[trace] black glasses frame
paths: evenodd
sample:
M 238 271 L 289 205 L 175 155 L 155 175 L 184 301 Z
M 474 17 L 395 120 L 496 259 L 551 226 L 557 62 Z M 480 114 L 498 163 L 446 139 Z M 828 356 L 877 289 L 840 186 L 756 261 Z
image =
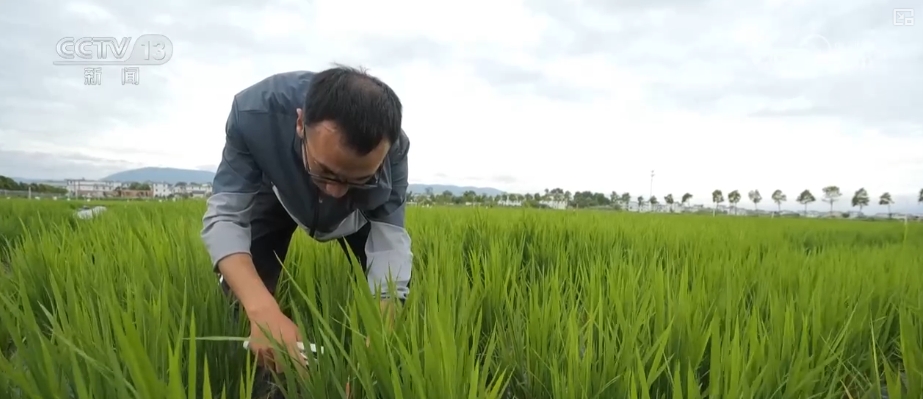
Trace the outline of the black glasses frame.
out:
M 376 188 L 378 187 L 377 180 L 377 174 L 364 183 L 357 183 L 351 182 L 335 177 L 319 174 L 311 171 L 309 166 L 308 157 L 308 150 L 306 138 L 302 138 L 303 146 L 302 150 L 305 161 L 305 172 L 317 183 L 329 183 L 342 185 L 352 189 L 366 190 Z M 304 132 L 307 135 L 307 126 L 303 126 Z

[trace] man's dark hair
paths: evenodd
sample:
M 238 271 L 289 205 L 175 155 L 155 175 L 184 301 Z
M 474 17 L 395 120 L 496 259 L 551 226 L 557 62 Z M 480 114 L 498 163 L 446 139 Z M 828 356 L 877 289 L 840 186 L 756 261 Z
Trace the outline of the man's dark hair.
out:
M 331 121 L 341 129 L 344 136 L 344 144 L 359 155 L 367 155 L 385 139 L 392 144 L 399 139 L 402 125 L 402 105 L 396 93 L 386 84 L 362 70 L 336 64 L 336 67 L 322 71 L 314 75 L 304 103 L 303 112 L 305 123 L 309 127 L 324 121 Z

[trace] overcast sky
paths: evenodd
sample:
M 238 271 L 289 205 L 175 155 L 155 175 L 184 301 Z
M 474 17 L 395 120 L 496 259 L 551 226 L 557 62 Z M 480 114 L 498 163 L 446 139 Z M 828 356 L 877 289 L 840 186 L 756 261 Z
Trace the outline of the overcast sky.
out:
M 651 169 L 656 171 L 654 194 L 691 192 L 702 200 L 714 189 L 760 189 L 765 197 L 779 187 L 793 199 L 799 191 L 837 185 L 848 193 L 865 186 L 874 196 L 883 191 L 914 196 L 923 184 L 923 26 L 894 26 L 894 8 L 911 7 L 913 2 L 864 0 L 758 1 L 649 0 L 608 1 L 534 0 L 404 1 L 339 0 L 241 1 L 234 8 L 213 0 L 160 0 L 154 6 L 115 0 L 81 2 L 35 0 L 5 4 L 0 23 L 5 38 L 0 45 L 7 57 L 0 72 L 0 174 L 29 178 L 98 178 L 129 167 L 154 166 L 213 169 L 220 159 L 226 118 L 233 94 L 269 75 L 290 70 L 321 70 L 336 62 L 366 67 L 395 89 L 405 106 L 404 127 L 411 139 L 411 182 L 490 186 L 510 191 L 532 192 L 551 187 L 648 195 Z M 141 67 L 139 85 L 121 85 L 120 66 L 103 67 L 101 86 L 85 86 L 83 66 L 55 66 L 55 45 L 61 37 L 107 36 L 136 38 L 145 33 L 165 34 L 173 42 L 173 57 L 166 65 Z

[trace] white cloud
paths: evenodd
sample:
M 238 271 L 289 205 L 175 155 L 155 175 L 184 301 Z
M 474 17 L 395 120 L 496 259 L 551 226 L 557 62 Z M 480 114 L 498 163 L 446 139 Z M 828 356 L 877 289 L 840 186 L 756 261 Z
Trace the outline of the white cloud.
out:
M 874 47 L 881 61 L 889 58 L 896 33 L 881 30 L 821 53 L 805 47 L 779 47 L 785 24 L 762 16 L 749 21 L 718 17 L 686 41 L 674 22 L 682 15 L 667 9 L 640 13 L 649 19 L 633 23 L 582 5 L 573 15 L 585 24 L 583 28 L 568 27 L 520 0 L 438 3 L 413 0 L 378 2 L 363 0 L 319 0 L 310 5 L 291 1 L 271 3 L 262 8 L 217 6 L 199 9 L 199 13 L 160 13 L 153 21 L 167 33 L 197 22 L 220 21 L 235 34 L 210 36 L 172 35 L 176 53 L 167 65 L 142 69 L 141 85 L 155 87 L 164 94 L 149 101 L 146 93 L 129 86 L 108 92 L 111 103 L 135 100 L 139 118 L 121 118 L 87 134 L 79 144 L 72 140 L 37 145 L 38 140 L 0 121 L 0 131 L 10 150 L 78 153 L 105 159 L 127 159 L 140 164 L 195 168 L 219 163 L 228 108 L 233 94 L 273 73 L 299 69 L 319 70 L 337 61 L 366 66 L 396 90 L 405 106 L 405 128 L 412 140 L 411 181 L 418 182 L 493 185 L 507 190 L 533 192 L 558 186 L 570 190 L 616 191 L 647 195 L 651 169 L 656 170 L 655 194 L 691 192 L 702 200 L 715 188 L 746 191 L 759 187 L 766 197 L 778 187 L 794 198 L 799 190 L 836 184 L 849 193 L 863 185 L 872 192 L 916 193 L 923 184 L 923 132 L 916 120 L 861 124 L 836 113 L 802 117 L 748 116 L 761 112 L 782 114 L 826 108 L 822 89 L 772 97 L 755 86 L 782 87 L 788 80 L 844 77 L 846 84 L 864 85 L 857 62 Z M 575 50 L 589 42 L 579 29 L 622 35 L 588 52 Z M 512 79 L 490 77 L 488 62 L 534 77 L 513 85 Z M 47 85 L 93 97 L 92 89 L 59 77 L 48 77 Z M 67 8 L 97 22 L 113 16 L 105 7 L 87 5 Z M 771 61 L 769 74 L 742 81 L 743 74 L 761 68 L 755 61 Z M 892 136 L 881 129 L 901 122 L 908 134 Z M 799 2 L 775 2 L 776 12 L 791 11 Z M 420 40 L 428 40 L 431 50 L 409 50 Z M 262 47 L 240 42 L 241 38 L 267 44 Z M 886 37 L 892 40 L 888 46 L 873 47 Z M 695 55 L 702 51 L 716 51 L 713 57 Z M 878 65 L 878 72 L 887 74 L 887 65 Z M 56 107 L 74 107 L 80 104 L 58 103 Z M 543 85 L 555 95 L 534 89 Z M 134 25 L 139 34 L 151 29 Z M 733 53 L 736 57 L 720 58 L 718 54 Z M 106 118 L 105 112 L 87 118 Z
M 83 2 L 69 2 L 64 6 L 64 11 L 71 14 L 87 20 L 91 22 L 103 22 L 112 20 L 113 18 L 112 14 L 105 9 L 95 4 Z

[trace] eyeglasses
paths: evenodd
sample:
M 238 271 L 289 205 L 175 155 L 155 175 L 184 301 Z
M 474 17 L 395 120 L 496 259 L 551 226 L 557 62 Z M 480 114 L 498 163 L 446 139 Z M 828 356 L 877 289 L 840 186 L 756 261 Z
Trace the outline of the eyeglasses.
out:
M 305 160 L 305 171 L 316 184 L 335 184 L 345 186 L 350 189 L 364 190 L 376 188 L 378 187 L 376 175 L 371 177 L 364 183 L 351 182 L 334 176 L 312 172 L 310 169 L 308 155 L 307 140 L 303 140 L 303 156 Z

